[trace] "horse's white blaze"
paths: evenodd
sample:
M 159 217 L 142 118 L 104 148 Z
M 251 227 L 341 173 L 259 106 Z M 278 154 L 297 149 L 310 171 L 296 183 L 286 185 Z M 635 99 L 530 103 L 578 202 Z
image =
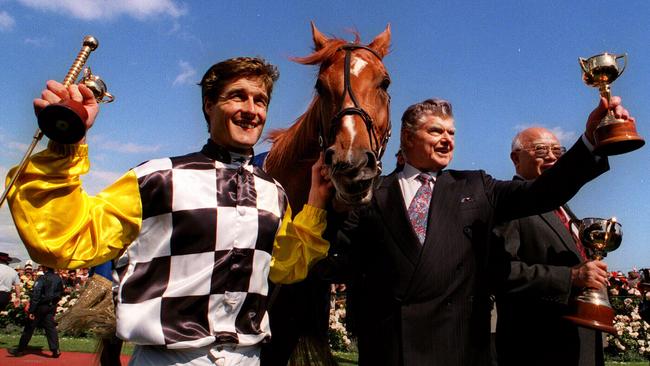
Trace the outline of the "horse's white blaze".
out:
M 366 67 L 367 63 L 366 61 L 360 58 L 356 57 L 354 57 L 351 62 L 350 73 L 356 77 L 358 77 L 361 71 Z
M 355 122 L 353 117 L 349 115 L 345 115 L 343 119 L 342 126 L 347 130 L 350 137 L 350 141 L 349 146 L 347 153 L 347 158 L 350 163 L 352 160 L 352 148 L 356 134 L 355 126 Z

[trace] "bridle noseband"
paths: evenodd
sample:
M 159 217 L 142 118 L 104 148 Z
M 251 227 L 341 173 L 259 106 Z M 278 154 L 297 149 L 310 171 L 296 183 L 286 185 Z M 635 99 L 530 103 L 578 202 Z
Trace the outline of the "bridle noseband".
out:
M 343 106 L 346 95 L 349 95 L 354 107 L 343 108 L 332 118 L 327 136 L 327 140 L 325 140 L 324 128 L 322 118 L 319 127 L 319 142 L 320 146 L 323 151 L 329 146 L 329 141 L 332 141 L 337 128 L 334 128 L 343 117 L 347 115 L 357 115 L 361 117 L 365 124 L 368 132 L 371 148 L 377 159 L 378 165 L 381 169 L 381 158 L 385 150 L 386 145 L 391 134 L 390 107 L 390 95 L 388 96 L 387 113 L 388 122 L 387 127 L 387 132 L 384 137 L 380 141 L 375 128 L 373 119 L 359 104 L 352 89 L 350 78 L 350 72 L 351 54 L 353 50 L 362 49 L 369 51 L 381 61 L 382 57 L 376 51 L 369 47 L 353 43 L 349 43 L 340 47 L 339 50 L 345 50 L 344 83 L 344 90 L 341 99 L 341 106 Z

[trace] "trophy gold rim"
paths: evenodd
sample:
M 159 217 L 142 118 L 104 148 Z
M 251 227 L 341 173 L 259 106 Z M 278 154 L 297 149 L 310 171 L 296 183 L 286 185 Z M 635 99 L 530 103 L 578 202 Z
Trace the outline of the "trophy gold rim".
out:
M 634 121 L 619 119 L 615 118 L 612 110 L 608 110 L 606 116 L 601 120 L 594 133 L 593 138 L 595 142 L 594 149 L 595 154 L 608 156 L 613 155 L 617 155 L 637 150 L 646 144 L 644 140 L 638 133 Z M 584 83 L 589 86 L 598 88 L 600 95 L 610 101 L 611 99 L 611 84 L 617 80 L 625 71 L 628 63 L 628 53 L 617 54 L 608 52 L 603 52 L 587 58 L 579 57 L 578 60 L 581 68 Z M 618 60 L 623 59 L 622 67 Z M 593 72 L 600 67 L 600 72 Z

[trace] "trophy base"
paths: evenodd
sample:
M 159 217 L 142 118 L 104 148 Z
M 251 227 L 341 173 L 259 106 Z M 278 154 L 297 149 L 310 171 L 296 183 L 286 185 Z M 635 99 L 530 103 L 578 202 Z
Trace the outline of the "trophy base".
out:
M 574 306 L 575 314 L 564 316 L 564 318 L 580 326 L 612 334 L 616 334 L 616 330 L 613 326 L 615 314 L 614 310 L 610 306 L 593 304 L 580 301 L 575 301 Z
M 85 120 L 89 117 L 81 103 L 71 100 L 66 100 L 60 103 L 50 105 L 44 108 L 37 116 L 39 127 L 46 136 L 52 140 L 64 144 L 71 144 L 79 142 L 85 135 L 86 131 Z
M 597 127 L 594 133 L 594 138 L 596 142 L 594 153 L 600 155 L 606 155 L 606 156 L 623 154 L 641 148 L 645 143 L 644 139 L 637 133 L 635 124 L 631 121 L 619 120 L 615 120 L 610 123 L 604 124 Z

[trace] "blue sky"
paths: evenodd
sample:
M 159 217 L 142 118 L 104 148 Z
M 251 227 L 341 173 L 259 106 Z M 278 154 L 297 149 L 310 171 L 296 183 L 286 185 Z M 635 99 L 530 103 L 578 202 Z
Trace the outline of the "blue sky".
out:
M 88 60 L 94 72 L 104 79 L 117 100 L 104 108 L 89 135 L 92 168 L 84 183 L 89 192 L 95 193 L 137 163 L 151 158 L 181 154 L 199 149 L 208 137 L 201 110 L 200 91 L 195 84 L 210 65 L 225 58 L 243 55 L 260 55 L 278 66 L 282 75 L 275 88 L 266 128 L 286 127 L 305 110 L 313 95 L 315 68 L 292 63 L 288 58 L 309 54 L 312 44 L 309 22 L 313 20 L 323 33 L 352 40 L 349 30 L 356 30 L 367 44 L 390 23 L 392 31 L 392 51 L 384 60 L 391 76 L 393 134 L 383 166 L 392 168 L 398 141 L 399 118 L 407 105 L 437 95 L 453 102 L 457 129 L 456 154 L 451 169 L 484 169 L 498 179 L 509 179 L 515 172 L 508 156 L 512 137 L 521 128 L 537 124 L 554 130 L 566 145 L 571 145 L 583 130 L 586 117 L 597 102 L 597 90 L 583 85 L 577 59 L 606 51 L 629 54 L 629 67 L 612 88 L 636 118 L 640 134 L 650 139 L 650 2 L 642 0 L 620 2 L 594 1 L 448 1 L 244 1 L 110 0 L 0 0 L 0 71 L 3 83 L 0 89 L 0 175 L 18 162 L 36 127 L 31 104 L 48 79 L 63 79 L 86 34 L 97 36 L 100 46 Z M 626 155 L 610 158 L 611 170 L 587 186 L 570 202 L 578 217 L 617 217 L 623 225 L 624 237 L 621 248 L 607 257 L 611 269 L 627 270 L 635 267 L 650 267 L 650 251 L 646 248 L 650 237 L 648 174 L 650 151 L 648 147 Z M 0 208 L 0 250 L 25 258 L 26 254 L 12 224 L 6 205 Z

